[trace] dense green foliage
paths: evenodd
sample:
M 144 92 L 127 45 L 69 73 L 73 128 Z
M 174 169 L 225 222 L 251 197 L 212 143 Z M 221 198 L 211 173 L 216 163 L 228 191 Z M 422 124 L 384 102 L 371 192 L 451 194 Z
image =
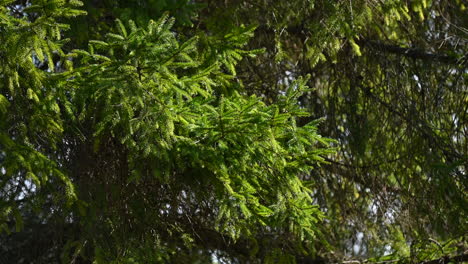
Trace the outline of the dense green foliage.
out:
M 0 263 L 162 263 L 208 263 L 224 260 L 230 263 L 302 263 L 354 261 L 414 263 L 440 259 L 444 262 L 467 260 L 467 233 L 468 103 L 467 70 L 468 18 L 463 1 L 424 0 L 284 1 L 185 1 L 163 0 L 133 1 L 87 1 L 65 0 L 0 1 Z

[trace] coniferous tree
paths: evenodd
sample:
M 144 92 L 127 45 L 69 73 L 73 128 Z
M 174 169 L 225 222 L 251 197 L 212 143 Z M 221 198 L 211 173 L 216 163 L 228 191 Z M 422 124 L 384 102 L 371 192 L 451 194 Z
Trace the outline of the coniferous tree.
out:
M 0 0 L 0 263 L 91 263 L 206 263 L 224 260 L 230 263 L 296 263 L 353 261 L 414 263 L 426 261 L 430 263 L 466 261 L 466 176 L 467 144 L 466 32 L 468 25 L 465 4 L 460 0 L 326 1 L 210 1 L 176 1 L 168 0 L 126 1 Z M 318 135 L 337 139 L 333 142 Z
M 306 176 L 313 167 L 322 162 L 329 141 L 316 134 L 316 122 L 298 126 L 295 118 L 309 115 L 298 103 L 298 97 L 307 90 L 304 79 L 295 81 L 276 103 L 267 105 L 258 97 L 239 93 L 235 66 L 243 56 L 253 56 L 260 51 L 242 49 L 254 28 L 241 27 L 221 37 L 198 34 L 182 42 L 171 29 L 175 21 L 164 14 L 158 21 L 150 20 L 145 27 L 139 27 L 131 20 L 126 24 L 117 19 L 115 32 L 106 34 L 101 40 L 90 40 L 87 49 L 76 49 L 66 52 L 61 48 L 69 39 L 61 39 L 62 33 L 68 26 L 57 21 L 63 18 L 84 14 L 75 8 L 80 5 L 80 1 L 39 1 L 23 9 L 16 18 L 8 6 L 2 6 L 2 109 L 1 137 L 2 163 L 2 218 L 0 223 L 4 232 L 10 233 L 14 223 L 16 232 L 55 229 L 43 245 L 49 252 L 37 259 L 36 253 L 21 255 L 28 245 L 11 242 L 20 238 L 14 233 L 5 238 L 11 248 L 5 248 L 5 261 L 54 262 L 95 261 L 99 263 L 115 262 L 194 261 L 194 257 L 208 260 L 216 249 L 233 259 L 249 258 L 259 244 L 283 237 L 282 243 L 312 243 L 318 232 L 317 225 L 324 215 L 312 202 Z M 253 252 L 236 253 L 235 242 L 251 245 Z M 37 241 L 30 241 L 34 247 L 40 247 Z M 265 258 L 272 252 L 263 252 Z

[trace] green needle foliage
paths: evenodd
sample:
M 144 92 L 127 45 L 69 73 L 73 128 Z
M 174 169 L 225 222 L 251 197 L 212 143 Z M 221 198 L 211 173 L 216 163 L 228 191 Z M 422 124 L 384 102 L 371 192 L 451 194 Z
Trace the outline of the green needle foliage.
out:
M 401 263 L 436 264 L 468 261 L 468 204 L 466 172 L 468 167 L 467 4 L 461 0 L 287 0 L 86 0 L 0 0 L 0 263 Z
M 248 47 L 266 47 L 265 53 L 240 62 L 238 77 L 248 86 L 250 93 L 261 95 L 274 102 L 290 81 L 306 74 L 311 74 L 308 85 L 315 89 L 300 98 L 301 104 L 314 113 L 311 118 L 326 117 L 320 128 L 320 134 L 337 140 L 338 151 L 326 159 L 331 163 L 310 172 L 317 181 L 314 195 L 330 222 L 325 222 L 323 228 L 335 250 L 324 248 L 321 255 L 332 261 L 382 261 L 416 262 L 436 259 L 445 255 L 460 255 L 466 260 L 467 211 L 468 126 L 467 45 L 468 20 L 466 1 L 424 0 L 399 0 L 383 1 L 363 0 L 341 1 L 272 1 L 222 1 L 206 0 L 209 10 L 197 19 L 198 23 L 219 34 L 242 24 L 259 25 Z M 428 255 L 426 249 L 458 241 L 460 247 L 450 253 L 439 249 Z M 299 122 L 306 122 L 312 119 L 306 118 Z
M 298 126 L 295 119 L 309 116 L 297 99 L 308 90 L 305 78 L 292 82 L 276 103 L 266 104 L 261 97 L 247 95 L 240 89 L 242 85 L 236 77 L 236 64 L 246 56 L 254 56 L 262 50 L 245 50 L 244 46 L 255 28 L 241 27 L 220 37 L 200 33 L 185 39 L 172 30 L 174 20 L 167 15 L 140 28 L 132 21 L 116 21 L 114 29 L 99 40 L 89 41 L 86 49 L 65 50 L 70 39 L 60 39 L 69 26 L 59 21 L 85 13 L 77 9 L 81 1 L 35 1 L 15 15 L 13 1 L 2 2 L 0 21 L 0 118 L 0 165 L 1 173 L 0 228 L 14 240 L 12 231 L 25 233 L 49 226 L 43 235 L 54 236 L 41 259 L 18 255 L 27 246 L 7 243 L 3 260 L 7 262 L 20 258 L 28 262 L 68 262 L 119 263 L 190 262 L 196 259 L 209 262 L 216 251 L 233 259 L 255 256 L 262 247 L 262 256 L 275 262 L 277 251 L 268 252 L 262 242 L 278 249 L 286 239 L 292 246 L 281 257 L 295 250 L 310 250 L 320 234 L 319 227 L 324 215 L 314 203 L 310 187 L 315 181 L 307 175 L 332 151 L 328 146 L 331 141 L 317 134 L 317 121 Z M 250 254 L 236 256 L 236 242 L 251 245 Z
M 3 231 L 9 232 L 8 219 L 13 216 L 18 230 L 22 229 L 20 209 L 27 204 L 39 208 L 37 203 L 44 198 L 32 193 L 40 192 L 39 188 L 46 190 L 55 184 L 61 187 L 49 189 L 46 194 L 58 204 L 71 204 L 77 199 L 74 186 L 64 169 L 63 157 L 58 152 L 64 143 L 63 136 L 66 120 L 62 118 L 60 105 L 66 103 L 65 91 L 55 85 L 53 70 L 67 59 L 60 47 L 68 40 L 62 40 L 60 32 L 68 28 L 68 25 L 57 22 L 56 17 L 72 17 L 85 13 L 74 8 L 79 4 L 72 2 L 66 6 L 62 1 L 51 2 L 43 1 L 24 9 L 25 15 L 34 17 L 34 21 L 10 15 L 11 9 L 6 6 L 14 1 L 3 1 L 0 7 L 0 77 L 0 143 L 1 147 L 0 158 L 2 172 L 1 189 L 1 213 L 0 226 Z

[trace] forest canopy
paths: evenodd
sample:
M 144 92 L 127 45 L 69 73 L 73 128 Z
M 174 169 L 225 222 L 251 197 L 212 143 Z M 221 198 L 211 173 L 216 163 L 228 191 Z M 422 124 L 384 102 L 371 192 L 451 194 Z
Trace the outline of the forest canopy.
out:
M 73 0 L 0 0 L 0 263 L 428 263 L 460 263 L 468 260 L 468 140 L 468 8 L 462 0 L 331 1 L 327 0 L 252 1 L 176 0 L 83 1 Z

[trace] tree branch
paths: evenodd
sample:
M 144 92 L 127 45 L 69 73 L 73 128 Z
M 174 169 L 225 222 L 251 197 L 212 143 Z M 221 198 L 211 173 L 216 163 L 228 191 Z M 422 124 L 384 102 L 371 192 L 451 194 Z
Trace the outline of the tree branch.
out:
M 455 56 L 451 56 L 444 54 L 429 53 L 424 50 L 416 48 L 406 48 L 396 45 L 387 44 L 379 41 L 368 40 L 360 40 L 356 41 L 357 44 L 372 49 L 395 54 L 411 58 L 432 61 L 436 61 L 449 64 L 466 64 L 467 60 L 462 58 L 458 58 Z
M 397 45 L 387 44 L 376 40 L 360 39 L 355 42 L 360 46 L 366 47 L 370 49 L 391 53 L 410 58 L 423 60 L 430 61 L 435 61 L 448 64 L 463 65 L 467 64 L 468 60 L 467 60 L 466 56 L 461 55 L 457 56 L 452 56 L 445 54 L 430 53 L 422 49 L 414 48 L 405 48 Z M 310 30 L 303 25 L 298 25 L 296 26 L 290 26 L 285 29 L 288 33 L 305 40 L 307 35 L 311 34 Z M 275 30 L 267 25 L 260 25 L 257 29 L 257 31 L 266 32 L 270 34 L 275 34 Z
M 450 257 L 448 256 L 441 257 L 441 258 L 428 261 L 421 262 L 418 264 L 447 264 L 451 262 L 454 263 L 460 263 L 468 261 L 468 253 L 466 252 L 463 254 L 459 255 Z

